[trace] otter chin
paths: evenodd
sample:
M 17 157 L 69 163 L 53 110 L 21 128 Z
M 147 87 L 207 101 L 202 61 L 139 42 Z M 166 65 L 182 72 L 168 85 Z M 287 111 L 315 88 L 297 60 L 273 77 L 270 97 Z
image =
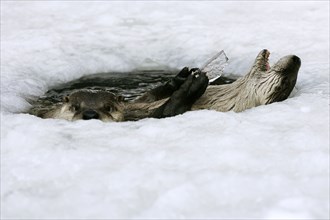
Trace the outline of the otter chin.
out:
M 77 90 L 73 92 L 68 96 L 64 98 L 63 102 L 51 110 L 43 114 L 33 113 L 43 118 L 55 118 L 64 119 L 72 121 L 82 119 L 86 120 L 95 119 L 105 121 L 133 121 L 149 117 L 162 118 L 178 115 L 190 110 L 209 109 L 224 112 L 230 111 L 239 112 L 258 106 L 270 104 L 274 102 L 282 101 L 288 98 L 296 83 L 297 77 L 301 64 L 300 58 L 295 55 L 290 55 L 283 57 L 272 66 L 270 66 L 269 61 L 270 52 L 264 48 L 257 56 L 252 66 L 245 76 L 241 77 L 236 80 L 232 80 L 228 83 L 219 85 L 209 85 L 209 81 L 205 73 L 196 68 L 190 69 L 186 67 L 182 69 L 179 73 L 168 82 L 149 91 L 135 100 L 126 102 L 119 97 L 107 91 Z

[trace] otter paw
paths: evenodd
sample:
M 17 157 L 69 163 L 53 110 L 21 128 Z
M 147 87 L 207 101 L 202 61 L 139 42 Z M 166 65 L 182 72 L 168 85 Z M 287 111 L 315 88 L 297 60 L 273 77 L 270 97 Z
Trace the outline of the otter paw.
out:
M 175 90 L 176 90 L 184 83 L 188 76 L 189 76 L 190 72 L 188 67 L 184 67 L 179 73 L 168 82 L 168 86 L 169 85 Z
M 199 70 L 193 72 L 193 74 L 188 76 L 184 83 L 181 85 L 179 89 L 175 91 L 167 102 L 157 109 L 155 111 L 153 114 L 153 117 L 160 118 L 169 117 L 184 113 L 185 112 L 190 110 L 192 106 L 204 93 L 208 85 L 209 80 L 205 73 L 204 73 Z
M 168 82 L 168 85 L 170 85 L 174 91 L 180 88 L 180 87 L 187 79 L 190 75 L 192 75 L 196 74 L 201 73 L 201 70 L 198 68 L 193 68 L 189 70 L 189 68 L 188 67 L 184 67 L 179 73 Z
M 194 71 L 192 75 L 190 75 L 187 79 L 176 92 L 174 92 L 170 99 L 178 100 L 182 103 L 186 104 L 190 104 L 192 105 L 197 99 L 203 95 L 208 85 L 209 81 L 207 75 L 206 77 L 206 73 L 202 72 L 199 69 Z

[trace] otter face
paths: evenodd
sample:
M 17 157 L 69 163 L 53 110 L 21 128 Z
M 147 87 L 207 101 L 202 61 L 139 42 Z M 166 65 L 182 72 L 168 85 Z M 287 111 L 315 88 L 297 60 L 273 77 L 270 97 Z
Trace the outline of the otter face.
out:
M 296 83 L 297 77 L 298 72 L 301 65 L 301 61 L 300 58 L 294 55 L 290 55 L 283 57 L 276 63 L 271 67 L 270 66 L 268 60 L 270 54 L 268 50 L 263 50 L 258 55 L 254 66 L 257 70 L 256 75 L 255 91 L 258 96 L 260 104 L 270 104 L 270 103 L 282 101 L 288 98 Z
M 121 102 L 120 98 L 116 96 L 112 93 L 104 91 L 80 90 L 70 94 L 69 96 L 64 97 L 63 104 L 58 115 L 62 118 L 73 121 L 81 119 L 85 120 L 94 119 L 98 119 L 104 121 L 122 121 L 123 117 L 122 111 Z

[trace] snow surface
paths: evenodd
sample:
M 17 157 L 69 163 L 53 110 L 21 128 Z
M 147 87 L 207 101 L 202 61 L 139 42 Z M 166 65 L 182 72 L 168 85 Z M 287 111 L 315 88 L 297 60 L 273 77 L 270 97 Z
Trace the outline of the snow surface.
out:
M 28 219 L 98 219 L 121 218 L 192 218 L 329 219 L 329 1 L 233 2 L 105 2 L 79 2 L 1 1 L 1 218 Z M 296 53 L 302 60 L 296 90 L 292 97 L 282 102 L 256 108 L 240 113 L 224 113 L 204 110 L 192 112 L 166 119 L 147 119 L 136 122 L 106 123 L 96 120 L 71 122 L 49 119 L 45 120 L 26 114 L 20 113 L 30 108 L 26 98 L 41 95 L 53 86 L 89 74 L 110 71 L 127 71 L 139 68 L 176 68 L 200 66 L 223 48 L 230 60 L 225 72 L 230 73 L 245 74 L 259 51 L 264 48 L 271 50 L 271 63 L 284 55 Z

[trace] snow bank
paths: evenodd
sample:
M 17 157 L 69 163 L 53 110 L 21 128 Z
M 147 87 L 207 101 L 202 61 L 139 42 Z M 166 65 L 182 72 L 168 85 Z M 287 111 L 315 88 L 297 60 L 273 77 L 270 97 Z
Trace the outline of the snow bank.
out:
M 164 218 L 296 218 L 324 219 L 329 218 L 329 2 L 151 2 L 30 2 L 1 2 L 1 218 L 39 219 Z M 152 66 L 158 68 L 180 68 L 184 66 L 200 66 L 221 49 L 225 50 L 230 60 L 226 72 L 243 75 L 247 71 L 256 55 L 264 47 L 271 51 L 271 63 L 285 55 L 294 53 L 303 59 L 296 90 L 292 96 L 283 102 L 255 108 L 241 113 L 205 111 L 190 112 L 176 117 L 161 120 L 147 119 L 136 122 L 114 123 L 105 123 L 98 121 L 69 122 L 60 120 L 43 120 L 30 115 L 19 113 L 28 109 L 27 98 L 41 95 L 51 87 L 88 74 L 110 71 L 127 71 Z

